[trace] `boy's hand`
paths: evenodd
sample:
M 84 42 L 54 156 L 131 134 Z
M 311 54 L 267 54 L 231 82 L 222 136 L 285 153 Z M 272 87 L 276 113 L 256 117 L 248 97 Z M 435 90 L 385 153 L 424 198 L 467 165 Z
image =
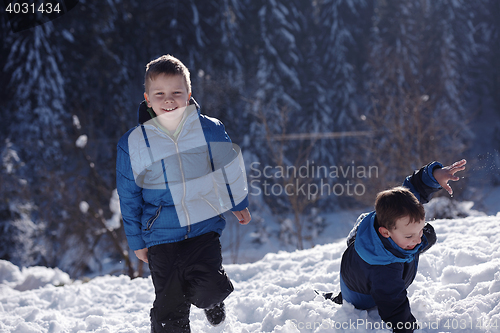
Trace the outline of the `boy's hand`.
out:
M 454 175 L 456 172 L 461 171 L 465 169 L 466 159 L 461 160 L 456 162 L 449 166 L 437 169 L 434 170 L 433 175 L 434 177 L 443 188 L 447 190 L 450 195 L 454 194 L 452 188 L 448 185 L 448 181 L 452 180 L 453 181 L 458 181 L 460 178 Z
M 245 225 L 249 223 L 251 219 L 251 216 L 249 211 L 248 208 L 243 209 L 245 210 L 239 211 L 233 211 L 233 213 L 238 219 L 240 224 Z
M 137 257 L 137 258 L 146 263 L 148 263 L 147 252 L 148 254 L 148 250 L 149 249 L 146 248 L 142 249 L 134 251 L 134 252 Z

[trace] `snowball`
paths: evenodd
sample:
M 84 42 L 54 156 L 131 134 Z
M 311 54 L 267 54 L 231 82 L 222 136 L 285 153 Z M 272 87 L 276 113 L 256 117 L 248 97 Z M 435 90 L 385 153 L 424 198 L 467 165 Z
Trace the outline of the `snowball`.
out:
M 77 139 L 75 143 L 78 148 L 82 148 L 82 149 L 86 146 L 88 139 L 87 135 L 83 134 L 84 135 L 80 135 L 78 139 Z
M 89 204 L 85 201 L 81 201 L 79 205 L 80 211 L 85 214 L 88 212 L 89 208 Z
M 73 125 L 78 129 L 81 129 L 81 126 L 78 116 L 74 115 L 72 117 L 73 121 Z

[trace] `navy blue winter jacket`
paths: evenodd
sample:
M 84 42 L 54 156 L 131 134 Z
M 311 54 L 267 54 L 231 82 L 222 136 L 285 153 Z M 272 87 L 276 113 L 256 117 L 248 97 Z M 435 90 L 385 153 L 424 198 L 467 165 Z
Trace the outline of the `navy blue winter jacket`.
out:
M 160 244 L 176 242 L 214 231 L 221 234 L 225 226 L 224 211 L 241 211 L 248 206 L 246 177 L 241 156 L 225 131 L 223 124 L 217 119 L 201 115 L 197 104 L 191 98 L 191 105 L 186 108 L 179 132 L 176 136 L 169 135 L 148 113 L 144 101 L 139 108 L 139 125 L 126 133 L 118 142 L 116 167 L 117 187 L 126 236 L 131 249 L 136 250 Z
M 412 250 L 405 250 L 401 248 L 390 238 L 383 237 L 378 231 L 379 227 L 375 211 L 360 216 L 355 226 L 348 237 L 348 247 L 343 255 L 341 265 L 341 284 L 342 298 L 359 309 L 367 309 L 377 306 L 381 319 L 391 324 L 395 332 L 413 332 L 413 329 L 396 329 L 404 324 L 417 322 L 411 312 L 406 290 L 413 281 L 417 271 L 419 255 L 433 245 L 436 239 L 433 228 L 428 223 L 424 228 L 424 232 L 420 244 Z M 433 170 L 443 166 L 438 162 L 433 162 L 423 167 L 406 178 L 403 186 L 408 187 L 421 203 L 427 203 L 434 192 L 442 188 L 433 176 Z

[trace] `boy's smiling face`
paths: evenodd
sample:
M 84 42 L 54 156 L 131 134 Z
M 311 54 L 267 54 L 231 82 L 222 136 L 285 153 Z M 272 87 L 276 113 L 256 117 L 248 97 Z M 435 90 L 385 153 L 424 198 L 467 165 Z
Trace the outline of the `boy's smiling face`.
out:
M 384 227 L 380 227 L 379 231 L 382 236 L 388 238 L 390 237 L 398 246 L 405 250 L 410 250 L 414 249 L 417 245 L 421 243 L 421 238 L 423 233 L 423 229 L 425 225 L 425 221 L 423 220 L 416 222 L 410 223 L 410 216 L 405 216 L 396 220 L 395 229 L 389 230 Z
M 148 91 L 143 94 L 147 102 L 148 107 L 151 107 L 158 117 L 158 119 L 163 126 L 172 131 L 176 129 L 182 118 L 186 106 L 189 105 L 189 101 L 191 94 L 188 92 L 185 81 L 182 75 L 170 75 L 160 74 L 150 81 Z

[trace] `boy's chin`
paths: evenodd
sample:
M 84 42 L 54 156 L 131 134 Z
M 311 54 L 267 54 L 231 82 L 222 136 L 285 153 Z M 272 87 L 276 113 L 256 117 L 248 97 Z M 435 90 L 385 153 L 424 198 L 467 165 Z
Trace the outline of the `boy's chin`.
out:
M 409 251 L 415 249 L 415 248 L 418 244 L 411 247 L 409 246 L 403 246 L 395 242 L 396 245 L 402 249 L 405 250 Z
M 173 110 L 168 110 L 170 111 L 164 110 L 162 109 L 159 113 L 155 112 L 156 113 L 158 117 L 168 117 L 172 115 L 179 115 L 183 113 L 185 111 L 186 107 L 185 106 L 183 107 L 179 107 Z

